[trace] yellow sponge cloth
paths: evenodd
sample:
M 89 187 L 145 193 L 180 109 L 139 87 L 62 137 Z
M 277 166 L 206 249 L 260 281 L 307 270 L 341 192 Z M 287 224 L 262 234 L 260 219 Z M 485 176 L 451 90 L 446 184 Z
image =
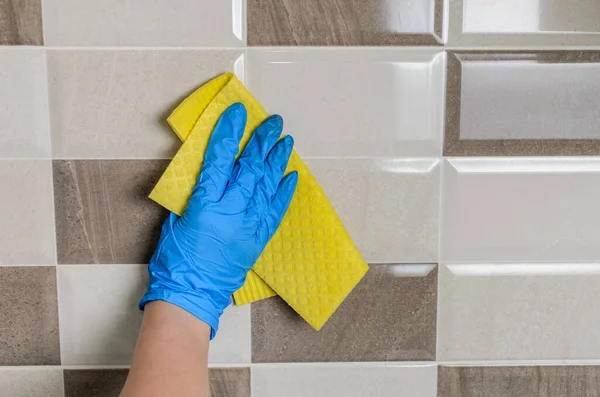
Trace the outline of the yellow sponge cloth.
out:
M 248 276 L 245 285 L 233 295 L 237 305 L 248 303 L 278 294 L 299 314 L 317 330 L 322 327 L 368 270 L 368 266 L 357 249 L 321 188 L 307 167 L 294 150 L 291 156 L 286 173 L 296 170 L 299 175 L 297 190 L 282 223 Z M 184 101 L 168 118 L 169 124 L 184 143 L 149 196 L 156 202 L 175 213 L 181 215 L 186 206 L 202 164 L 202 160 L 212 131 L 224 110 L 233 103 L 240 102 L 246 106 L 248 117 L 247 125 L 240 147 L 245 146 L 254 130 L 269 115 L 231 72 L 215 78 L 200 88 Z

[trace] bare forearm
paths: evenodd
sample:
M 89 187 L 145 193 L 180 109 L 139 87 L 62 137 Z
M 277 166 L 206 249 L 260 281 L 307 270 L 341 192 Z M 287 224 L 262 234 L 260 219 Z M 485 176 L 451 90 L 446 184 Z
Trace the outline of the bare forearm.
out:
M 210 335 L 210 327 L 185 310 L 164 301 L 155 301 L 146 306 L 143 323 L 135 350 L 130 372 L 125 386 L 120 397 L 188 396 L 199 397 L 208 396 L 208 378 L 207 367 L 208 347 Z

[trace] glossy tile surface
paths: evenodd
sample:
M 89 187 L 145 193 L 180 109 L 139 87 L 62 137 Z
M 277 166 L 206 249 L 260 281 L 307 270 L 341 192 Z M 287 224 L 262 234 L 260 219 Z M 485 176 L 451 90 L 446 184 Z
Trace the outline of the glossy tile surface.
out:
M 0 92 L 4 93 L 0 97 L 0 122 L 2 126 L 0 137 L 0 158 L 50 158 L 50 134 L 48 126 L 48 110 L 45 59 L 44 51 L 40 49 L 29 49 L 10 47 L 8 48 L 0 48 Z
M 600 221 L 597 204 L 600 199 L 600 161 L 595 158 L 458 158 L 447 160 L 443 167 L 444 178 L 442 214 L 441 260 L 447 262 L 479 261 L 518 262 L 594 261 L 600 259 L 600 231 L 597 226 Z
M 248 87 L 269 113 L 280 113 L 285 121 L 285 132 L 293 134 L 299 153 L 305 157 L 333 157 L 344 156 L 367 157 L 396 156 L 439 156 L 441 149 L 443 106 L 444 54 L 438 53 L 409 51 L 400 53 L 389 50 L 366 50 L 362 51 L 342 50 L 331 51 L 306 49 L 296 51 L 248 50 Z
M 170 158 L 175 154 L 181 143 L 166 122 L 168 115 L 188 95 L 205 82 L 222 73 L 234 70 L 243 75 L 243 62 L 240 51 L 156 50 L 48 50 L 48 65 L 49 89 L 54 158 L 91 158 Z
M 565 366 L 561 367 L 549 366 L 543 366 L 513 367 L 503 366 L 501 367 L 440 367 L 438 377 L 439 397 L 520 397 L 525 396 L 548 397 L 588 397 L 597 396 L 600 385 L 600 366 Z
M 101 2 L 90 0 L 44 0 L 44 33 L 46 45 L 57 46 L 152 46 L 175 47 L 202 47 L 241 46 L 245 41 L 244 35 L 245 29 L 242 1 L 181 0 L 176 3 L 166 0 L 155 0 L 151 2 L 123 2 L 119 0 L 106 0 Z
M 377 365 L 344 366 L 337 363 L 327 367 L 317 366 L 267 366 L 255 367 L 252 371 L 253 389 L 254 395 L 265 397 L 303 397 L 309 395 L 313 397 L 331 397 L 335 396 L 354 397 L 372 396 L 383 397 L 436 397 L 436 384 L 437 368 L 433 366 L 425 366 Z
M 600 99 L 600 52 L 550 52 L 546 53 L 480 53 L 448 54 L 448 87 L 446 123 L 445 155 L 460 156 L 471 156 L 524 155 L 528 156 L 557 155 L 600 155 L 600 130 L 596 128 L 600 121 L 600 109 L 595 105 Z
M 56 290 L 56 281 L 55 268 L 51 266 L 45 267 L 0 267 L 0 365 L 60 365 L 59 336 Z
M 52 178 L 50 161 L 36 160 L 0 160 L 0 185 L 1 189 L 0 200 L 0 231 L 2 235 L 0 242 L 0 265 L 19 265 L 23 264 L 32 265 L 46 265 L 55 263 L 55 249 L 54 226 L 52 198 Z
M 596 342 L 600 336 L 597 315 L 600 294 L 597 287 L 600 277 L 600 265 L 571 263 L 559 264 L 477 264 L 440 266 L 440 276 L 438 330 L 438 360 L 492 360 L 593 359 L 599 356 L 600 348 Z
M 439 160 L 435 159 L 307 159 L 306 163 L 325 192 L 367 262 L 380 263 L 433 262 L 437 261 L 440 176 Z
M 437 271 L 434 265 L 372 265 L 366 276 L 352 292 L 325 326 L 318 333 L 279 298 L 272 298 L 252 304 L 252 362 L 389 361 L 435 360 L 436 328 Z
M 42 9 L 41 0 L 2 0 L 0 3 L 0 45 L 43 45 L 42 22 Z
M 91 161 L 53 161 L 55 198 L 58 263 L 66 264 L 113 263 L 117 264 L 128 263 L 145 264 L 149 261 L 153 253 L 160 234 L 160 228 L 168 212 L 152 201 L 147 196 L 166 168 L 168 161 L 158 160 L 115 160 Z
M 441 36 L 443 19 L 443 2 L 439 0 L 396 1 L 382 0 L 365 1 L 359 0 L 312 0 L 304 1 L 260 0 L 249 0 L 247 5 L 248 9 L 248 44 L 253 45 L 334 45 L 338 46 L 359 45 L 436 45 Z
M 8 397 L 33 397 L 37 396 L 52 397 L 63 397 L 63 376 L 61 368 L 46 368 L 40 367 L 36 368 L 10 367 L 4 367 L 0 369 L 0 395 Z

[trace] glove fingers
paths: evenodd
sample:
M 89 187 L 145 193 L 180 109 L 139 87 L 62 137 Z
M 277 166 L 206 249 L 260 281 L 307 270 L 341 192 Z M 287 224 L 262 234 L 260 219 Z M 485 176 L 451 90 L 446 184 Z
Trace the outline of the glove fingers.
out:
M 203 192 L 202 197 L 213 202 L 218 201 L 222 196 L 231 177 L 235 159 L 239 151 L 239 144 L 244 132 L 246 124 L 247 116 L 246 110 L 243 104 L 239 103 L 235 103 L 225 110 L 214 129 L 208 144 L 204 158 L 204 163 L 198 178 L 194 193 L 200 188 Z
M 259 240 L 265 245 L 276 231 L 289 207 L 298 182 L 298 173 L 294 171 L 289 174 L 281 181 L 277 190 L 273 198 L 267 215 L 262 221 L 259 228 L 258 233 Z

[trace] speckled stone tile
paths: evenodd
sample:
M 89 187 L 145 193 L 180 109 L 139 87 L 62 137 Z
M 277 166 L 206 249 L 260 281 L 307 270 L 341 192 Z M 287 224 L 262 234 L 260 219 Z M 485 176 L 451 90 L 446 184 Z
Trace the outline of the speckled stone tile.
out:
M 252 304 L 252 362 L 324 362 L 347 361 L 390 361 L 435 360 L 436 338 L 437 270 L 434 265 L 371 265 L 368 273 L 324 327 L 317 332 L 278 297 L 272 298 Z
M 41 0 L 0 0 L 0 45 L 43 45 L 42 19 L 42 9 Z
M 251 373 L 250 368 L 243 367 L 245 368 L 213 368 L 209 369 L 209 382 L 210 388 L 209 397 L 251 397 L 251 382 L 250 377 Z
M 441 366 L 438 372 L 438 397 L 523 397 L 527 396 L 546 397 L 596 397 L 600 395 L 600 366 L 545 366 L 511 367 L 507 366 L 495 367 L 449 367 Z
M 0 365 L 55 365 L 60 364 L 58 317 L 55 266 L 46 267 L 0 267 Z
M 64 397 L 63 390 L 63 370 L 57 367 L 34 366 L 36 367 L 0 367 L 0 396 L 5 397 L 36 397 L 40 396 L 47 397 Z
M 148 262 L 153 253 L 160 234 L 160 228 L 168 212 L 152 201 L 147 196 L 166 168 L 168 161 L 158 160 L 117 160 L 95 161 L 53 161 L 58 259 L 59 264 L 88 264 L 93 263 L 116 264 L 144 264 Z
M 257 46 L 264 45 L 334 45 L 338 46 L 353 45 L 437 45 L 442 35 L 443 13 L 443 0 L 394 1 L 382 0 L 312 0 L 296 1 L 274 0 L 249 0 L 247 4 L 248 22 L 248 44 Z

